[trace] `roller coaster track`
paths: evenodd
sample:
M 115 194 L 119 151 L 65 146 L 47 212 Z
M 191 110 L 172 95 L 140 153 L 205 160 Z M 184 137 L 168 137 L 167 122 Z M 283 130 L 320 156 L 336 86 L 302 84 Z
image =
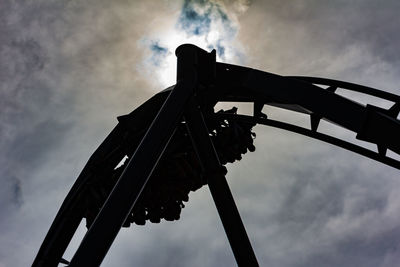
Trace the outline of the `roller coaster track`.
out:
M 219 158 L 218 143 L 210 137 L 213 120 L 225 121 L 254 125 L 259 124 L 287 130 L 332 144 L 380 162 L 394 168 L 400 169 L 400 160 L 385 155 L 388 149 L 400 155 L 400 122 L 397 118 L 400 111 L 400 96 L 365 86 L 331 79 L 297 76 L 281 76 L 249 68 L 215 62 L 215 51 L 209 53 L 192 45 L 181 45 L 176 52 L 178 60 L 177 84 L 157 94 L 128 115 L 121 116 L 117 125 L 90 158 L 66 197 L 41 246 L 32 266 L 57 266 L 62 263 L 72 266 L 96 266 L 100 265 L 119 230 L 126 223 L 128 216 L 137 205 L 139 197 L 148 184 L 149 179 L 163 154 L 168 154 L 168 147 L 177 142 L 180 129 L 185 128 L 184 135 L 190 136 L 192 147 L 198 158 L 200 172 L 207 174 L 207 182 L 237 262 L 239 266 L 259 266 L 256 259 L 239 214 L 225 178 L 225 174 L 221 167 L 224 162 Z M 87 215 L 88 195 L 92 194 L 98 179 L 105 173 L 112 173 L 126 155 L 130 159 L 107 194 L 107 199 L 96 214 Z M 276 120 L 270 119 L 261 111 L 265 105 L 274 106 L 308 115 L 310 119 L 310 128 L 303 127 Z M 355 133 L 357 139 L 377 145 L 376 151 L 364 147 L 318 131 L 320 120 L 335 124 Z M 89 229 L 71 261 L 66 261 L 62 257 L 77 228 L 84 217 L 93 219 L 88 225 Z M 357 92 L 391 102 L 391 107 L 387 109 L 369 104 L 364 105 L 335 93 L 339 89 Z M 214 112 L 215 103 L 228 101 L 253 103 L 253 115 L 236 114 L 236 112 Z

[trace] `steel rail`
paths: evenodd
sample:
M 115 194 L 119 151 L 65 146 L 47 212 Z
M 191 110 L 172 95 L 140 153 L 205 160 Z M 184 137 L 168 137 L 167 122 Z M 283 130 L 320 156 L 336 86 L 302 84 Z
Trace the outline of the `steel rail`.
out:
M 357 92 L 369 95 L 380 98 L 397 103 L 400 102 L 400 96 L 395 94 L 370 87 L 352 83 L 338 80 L 318 77 L 304 76 L 286 76 L 284 77 L 296 79 L 308 82 L 315 84 L 330 86 L 334 86 L 339 88 Z
M 217 118 L 230 120 L 237 121 L 242 121 L 251 123 L 255 123 L 267 126 L 278 128 L 299 134 L 322 141 L 342 148 L 353 152 L 369 158 L 387 165 L 400 170 L 400 161 L 380 154 L 368 149 L 343 140 L 329 135 L 318 132 L 313 131 L 299 126 L 275 120 L 264 118 L 258 118 L 251 116 L 246 115 L 228 114 L 216 114 Z

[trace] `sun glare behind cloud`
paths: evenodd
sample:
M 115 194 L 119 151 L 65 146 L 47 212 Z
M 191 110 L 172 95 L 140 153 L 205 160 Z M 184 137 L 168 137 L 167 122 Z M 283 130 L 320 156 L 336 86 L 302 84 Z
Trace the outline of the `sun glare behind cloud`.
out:
M 235 20 L 231 19 L 234 15 L 229 13 L 225 7 L 220 3 L 212 1 L 205 1 L 201 3 L 194 1 L 185 1 L 178 15 L 178 20 L 173 21 L 174 25 L 171 27 L 165 27 L 168 25 L 163 25 L 146 36 L 140 42 L 140 46 L 144 46 L 147 56 L 142 63 L 155 84 L 164 88 L 174 84 L 176 81 L 176 64 L 175 49 L 180 45 L 186 43 L 194 44 L 208 51 L 216 49 L 218 61 L 224 61 L 239 64 L 243 62 L 243 50 L 240 44 L 234 40 L 238 30 L 238 26 Z

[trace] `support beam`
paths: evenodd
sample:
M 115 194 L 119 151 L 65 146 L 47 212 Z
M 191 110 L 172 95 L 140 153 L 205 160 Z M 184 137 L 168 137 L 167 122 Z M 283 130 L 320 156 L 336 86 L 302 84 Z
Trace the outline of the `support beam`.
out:
M 213 198 L 227 236 L 238 266 L 244 266 L 248 267 L 255 266 L 259 266 L 239 213 L 228 185 L 223 168 L 219 161 L 219 159 L 211 140 L 201 112 L 192 101 L 188 107 L 185 117 L 188 129 L 192 142 L 200 160 L 203 170 L 206 174 L 209 188 Z
M 178 66 L 178 78 L 182 75 L 157 115 L 109 196 L 95 220 L 82 241 L 69 266 L 77 267 L 82 266 L 88 267 L 100 265 L 119 231 L 140 195 L 174 132 L 178 121 L 181 119 L 185 104 L 192 95 L 197 82 L 196 64 L 197 62 L 197 52 L 193 47 L 187 46 L 177 48 Z

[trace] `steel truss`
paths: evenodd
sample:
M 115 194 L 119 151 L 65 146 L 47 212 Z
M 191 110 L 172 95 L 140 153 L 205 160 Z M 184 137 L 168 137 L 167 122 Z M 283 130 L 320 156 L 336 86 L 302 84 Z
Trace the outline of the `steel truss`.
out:
M 207 173 L 207 182 L 236 260 L 239 266 L 259 266 L 225 177 L 225 174 L 209 134 L 207 119 L 211 117 L 240 121 L 252 124 L 261 124 L 279 128 L 294 132 L 327 142 L 370 158 L 400 170 L 400 161 L 386 156 L 387 148 L 400 155 L 400 122 L 397 118 L 400 110 L 400 96 L 372 88 L 346 82 L 322 78 L 293 76 L 285 77 L 249 68 L 216 62 L 215 50 L 209 53 L 195 46 L 187 44 L 177 48 L 177 84 L 157 94 L 130 114 L 119 117 L 119 123 L 107 137 L 90 158 L 65 199 L 41 246 L 32 266 L 58 266 L 59 262 L 72 266 L 99 266 L 147 183 L 153 171 L 175 133 L 178 124 L 184 122 L 200 163 L 202 172 Z M 96 176 L 107 169 L 114 168 L 126 154 L 126 146 L 132 146 L 136 148 L 128 163 L 85 236 L 71 261 L 66 261 L 62 257 L 84 215 L 85 199 Z M 311 129 L 269 119 L 261 112 L 264 105 L 275 106 L 310 115 Z M 318 132 L 318 126 L 321 119 L 334 123 L 356 133 L 356 138 L 377 145 L 378 151 L 374 151 L 344 140 Z M 362 93 L 392 102 L 392 107 L 388 110 L 371 105 L 363 105 L 334 93 L 339 88 Z M 215 113 L 213 109 L 216 103 L 224 101 L 253 103 L 254 111 L 252 116 L 222 113 Z M 319 85 L 327 86 L 326 90 Z

